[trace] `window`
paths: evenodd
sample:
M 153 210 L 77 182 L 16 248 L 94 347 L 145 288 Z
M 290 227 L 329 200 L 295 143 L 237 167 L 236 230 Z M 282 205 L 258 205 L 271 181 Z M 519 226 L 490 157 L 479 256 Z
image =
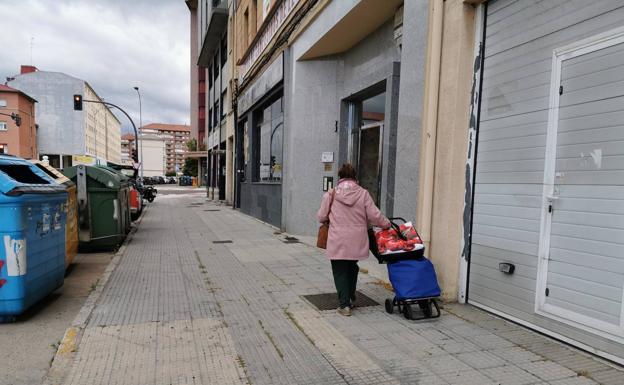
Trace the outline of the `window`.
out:
M 8 154 L 8 145 L 6 144 L 0 144 L 0 154 Z
M 7 101 L 3 99 L 0 99 L 0 107 L 6 107 L 7 105 Z
M 227 29 L 221 41 L 221 66 L 224 67 L 227 61 Z
M 217 99 L 213 112 L 213 119 L 214 119 L 213 123 L 214 127 L 218 127 L 220 122 L 219 109 L 219 102 Z
M 212 71 L 212 66 L 209 66 L 208 71 L 209 87 L 209 89 L 212 88 L 213 84 Z
M 0 131 L 7 131 L 7 123 L 4 121 L 0 121 Z
M 256 181 L 265 182 L 280 182 L 282 178 L 283 161 L 282 156 L 283 126 L 283 115 L 282 98 L 279 98 L 263 109 L 258 115 L 258 120 L 254 134 L 254 144 L 257 162 L 256 167 Z
M 242 49 L 241 56 L 247 47 L 249 42 L 249 9 L 247 8 L 244 13 L 243 31 L 242 33 L 243 43 L 241 47 Z
M 220 112 L 221 116 L 221 119 L 224 119 L 225 115 L 225 107 L 224 109 L 226 96 L 226 91 L 223 91 L 221 95 L 221 108 Z
M 212 127 L 212 107 L 210 110 L 209 108 L 208 124 L 209 131 Z
M 218 49 L 215 53 L 213 60 L 213 64 L 214 76 L 215 85 L 216 87 L 216 82 L 219 75 L 219 56 Z

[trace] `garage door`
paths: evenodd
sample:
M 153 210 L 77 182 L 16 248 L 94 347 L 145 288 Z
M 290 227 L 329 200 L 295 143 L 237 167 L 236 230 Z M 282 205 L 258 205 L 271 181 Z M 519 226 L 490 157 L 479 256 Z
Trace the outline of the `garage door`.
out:
M 469 288 L 469 302 L 591 347 L 624 360 L 624 147 L 624 3 L 620 1 L 528 0 L 489 1 L 487 8 L 483 84 L 477 159 Z M 516 267 L 512 275 L 500 270 L 508 263 Z

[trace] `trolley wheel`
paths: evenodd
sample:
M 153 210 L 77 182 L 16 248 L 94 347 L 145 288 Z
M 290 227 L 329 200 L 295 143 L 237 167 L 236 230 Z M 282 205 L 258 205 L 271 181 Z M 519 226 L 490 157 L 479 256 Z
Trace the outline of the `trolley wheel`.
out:
M 431 318 L 432 314 L 431 301 L 429 300 L 422 300 L 417 302 L 425 318 Z
M 387 313 L 392 314 L 394 310 L 394 307 L 393 300 L 390 299 L 386 299 L 385 302 L 385 309 Z
M 411 307 L 411 305 L 407 304 L 404 305 L 403 313 L 404 317 L 409 320 L 413 319 L 413 311 Z

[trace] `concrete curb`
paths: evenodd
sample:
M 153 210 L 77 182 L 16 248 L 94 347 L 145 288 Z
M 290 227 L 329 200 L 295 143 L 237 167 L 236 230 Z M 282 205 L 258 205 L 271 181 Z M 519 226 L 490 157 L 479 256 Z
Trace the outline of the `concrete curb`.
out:
M 66 331 L 52 362 L 51 366 L 43 380 L 43 385 L 52 385 L 61 384 L 70 370 L 82 336 L 93 311 L 111 275 L 118 265 L 128 245 L 132 240 L 142 221 L 149 206 L 144 207 L 140 216 L 120 247 L 115 254 L 97 283 L 95 290 L 89 295 L 71 325 Z

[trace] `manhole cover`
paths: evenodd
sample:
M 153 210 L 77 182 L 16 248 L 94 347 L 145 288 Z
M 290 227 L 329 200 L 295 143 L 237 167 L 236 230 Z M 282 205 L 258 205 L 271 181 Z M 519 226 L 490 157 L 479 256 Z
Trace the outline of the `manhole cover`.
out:
M 336 293 L 326 293 L 322 294 L 310 295 L 301 296 L 313 305 L 319 310 L 333 310 L 339 307 L 339 301 Z M 369 297 L 365 295 L 359 291 L 356 291 L 356 300 L 354 304 L 357 307 L 377 306 L 380 304 L 375 301 Z
M 214 244 L 224 244 L 233 243 L 233 241 L 231 240 L 218 240 L 216 241 L 211 242 Z

